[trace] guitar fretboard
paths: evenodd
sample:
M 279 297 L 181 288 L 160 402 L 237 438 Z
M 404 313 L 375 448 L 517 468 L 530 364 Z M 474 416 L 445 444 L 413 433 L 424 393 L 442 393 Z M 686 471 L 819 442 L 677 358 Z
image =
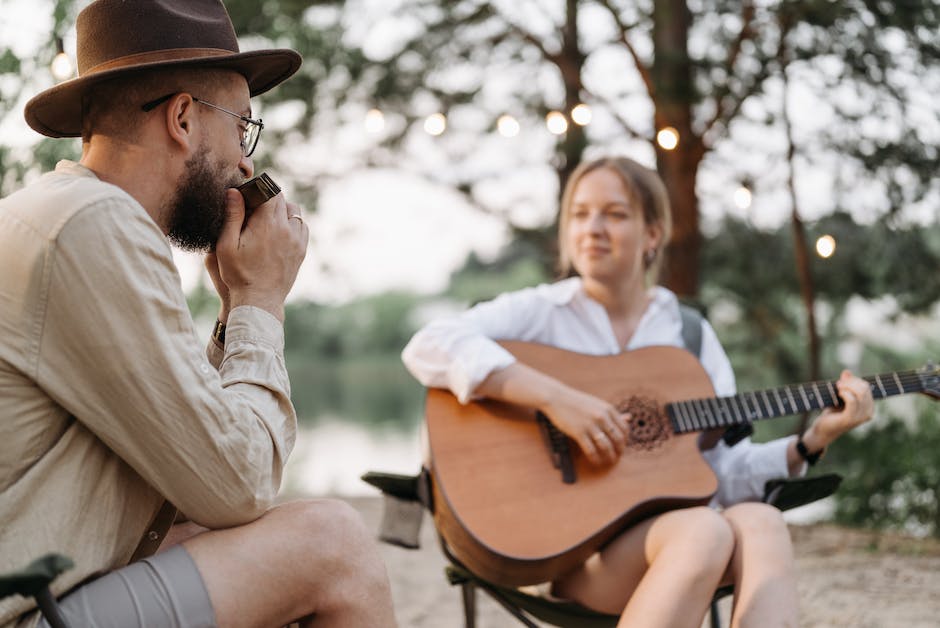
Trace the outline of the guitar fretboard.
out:
M 739 394 L 731 396 L 682 401 L 666 404 L 666 410 L 675 432 L 682 433 L 749 423 L 758 420 L 778 417 L 842 405 L 842 401 L 837 392 L 834 381 L 819 381 Z M 917 371 L 909 370 L 863 377 L 869 383 L 875 400 L 901 394 L 921 392 L 925 390 L 923 379 Z

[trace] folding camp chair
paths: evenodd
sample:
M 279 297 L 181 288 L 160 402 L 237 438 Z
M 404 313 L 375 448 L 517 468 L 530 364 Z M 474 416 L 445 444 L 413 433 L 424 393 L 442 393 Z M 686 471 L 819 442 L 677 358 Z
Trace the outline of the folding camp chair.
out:
M 614 628 L 619 616 L 600 613 L 572 602 L 552 600 L 514 588 L 500 586 L 476 576 L 456 559 L 439 536 L 443 553 L 450 563 L 445 569 L 445 574 L 451 585 L 460 586 L 466 628 L 476 628 L 476 593 L 479 589 L 504 608 L 521 623 L 530 628 L 540 628 L 535 620 L 564 628 Z M 416 476 L 376 472 L 367 472 L 361 479 L 383 492 L 384 510 L 379 536 L 380 540 L 409 549 L 419 548 L 418 535 L 425 508 L 432 511 L 428 473 L 424 471 Z M 811 477 L 778 479 L 767 482 L 763 501 L 785 510 L 813 502 L 835 493 L 841 481 L 842 477 L 834 473 Z M 722 598 L 733 593 L 733 586 L 718 588 L 713 599 L 709 615 L 712 628 L 721 626 L 717 602 Z
M 55 577 L 73 567 L 72 559 L 59 554 L 48 554 L 29 564 L 21 570 L 0 575 L 0 599 L 13 595 L 20 595 L 24 597 L 34 597 L 43 616 L 52 628 L 68 628 L 57 603 L 50 590 L 50 586 Z

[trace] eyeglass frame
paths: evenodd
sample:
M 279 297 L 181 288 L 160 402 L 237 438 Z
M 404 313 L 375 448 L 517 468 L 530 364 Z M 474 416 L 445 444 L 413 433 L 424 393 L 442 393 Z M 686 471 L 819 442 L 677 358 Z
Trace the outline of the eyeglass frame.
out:
M 193 101 L 205 105 L 223 112 L 237 118 L 246 123 L 246 128 L 242 135 L 242 140 L 240 141 L 243 157 L 250 157 L 257 147 L 264 125 L 261 119 L 253 119 L 234 112 L 199 98 L 192 96 Z M 170 99 L 179 92 L 174 92 L 157 98 L 142 105 L 141 108 L 144 112 L 149 112 Z M 258 129 L 250 146 L 248 144 L 249 135 L 254 132 L 254 129 Z

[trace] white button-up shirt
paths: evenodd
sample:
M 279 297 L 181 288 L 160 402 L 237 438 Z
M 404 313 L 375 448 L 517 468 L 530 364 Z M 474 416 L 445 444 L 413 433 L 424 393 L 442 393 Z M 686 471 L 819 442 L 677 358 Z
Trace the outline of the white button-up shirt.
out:
M 677 298 L 671 291 L 661 287 L 651 288 L 651 300 L 627 346 L 619 346 L 605 308 L 586 294 L 580 277 L 504 294 L 491 301 L 481 303 L 458 315 L 437 320 L 420 330 L 404 349 L 402 356 L 406 367 L 424 386 L 450 389 L 463 404 L 474 398 L 474 392 L 490 373 L 505 368 L 515 361 L 514 356 L 497 344 L 497 340 L 517 340 L 540 343 L 588 355 L 612 355 L 642 347 L 662 345 L 683 347 L 681 315 Z M 712 504 L 727 506 L 742 501 L 762 499 L 765 481 L 789 475 L 786 454 L 789 437 L 759 444 L 747 439 L 730 448 L 722 442 L 702 454 L 719 478 L 719 489 Z M 703 320 L 700 360 L 712 382 L 716 395 L 722 396 L 735 394 L 735 382 L 731 365 L 712 327 Z

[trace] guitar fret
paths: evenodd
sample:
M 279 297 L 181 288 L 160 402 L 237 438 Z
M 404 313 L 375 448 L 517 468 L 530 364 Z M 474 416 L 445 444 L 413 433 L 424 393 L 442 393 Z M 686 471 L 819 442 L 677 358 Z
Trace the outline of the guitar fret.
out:
M 694 414 L 696 422 L 696 427 L 700 429 L 705 428 L 705 420 L 703 414 L 700 409 L 698 405 L 698 400 L 690 400 L 689 405 L 691 410 Z
M 906 392 L 900 379 L 897 372 L 893 372 L 892 375 L 898 387 L 900 393 L 904 393 Z
M 744 422 L 741 413 L 739 406 L 739 397 L 734 397 L 730 399 L 732 400 L 731 406 L 735 416 L 735 423 L 739 424 Z
M 877 383 L 880 390 L 881 394 L 882 397 L 886 397 L 887 393 L 879 375 L 875 375 L 874 378 L 875 382 Z
M 774 416 L 774 411 L 772 406 L 768 395 L 766 390 L 761 391 L 761 396 L 762 395 L 764 399 L 765 405 L 768 411 L 768 416 Z
M 825 407 L 826 404 L 822 395 L 818 387 L 817 382 L 813 382 L 812 384 L 816 398 L 816 403 L 821 407 Z
M 714 419 L 710 410 L 707 406 L 705 400 L 697 400 L 696 402 L 699 412 L 700 416 L 704 421 L 708 428 L 715 427 Z
M 812 406 L 810 401 L 806 393 L 804 386 L 800 385 L 798 389 L 804 402 L 804 407 L 800 409 L 805 412 L 805 411 L 810 410 Z
M 751 410 L 748 408 L 746 394 L 741 394 L 737 396 L 740 399 L 740 403 L 743 410 L 744 420 L 745 422 L 749 420 L 752 414 Z
M 831 397 L 830 401 L 830 405 L 839 405 L 838 401 L 841 401 L 835 388 L 832 381 L 827 381 L 826 384 L 829 391 Z
M 798 405 L 790 387 L 785 387 L 785 391 L 789 400 L 791 404 L 792 409 L 790 413 L 795 413 L 798 409 Z
M 773 389 L 772 391 L 777 401 L 778 409 L 780 415 L 784 415 L 788 414 L 779 392 L 779 389 Z
M 680 421 L 685 431 L 692 431 L 696 426 L 693 421 L 688 408 L 688 404 L 684 402 L 681 402 L 675 405 L 677 405 Z
M 703 405 L 706 409 L 710 422 L 710 427 L 718 427 L 721 425 L 720 414 L 716 405 L 713 400 L 703 400 Z
M 763 412 L 760 406 L 760 402 L 755 391 L 751 393 L 752 400 L 755 410 L 753 415 L 749 415 L 748 418 L 751 421 L 759 419 L 764 418 Z
M 701 419 L 692 402 L 688 402 L 684 404 L 687 412 L 690 425 L 693 429 L 702 429 L 703 425 Z

